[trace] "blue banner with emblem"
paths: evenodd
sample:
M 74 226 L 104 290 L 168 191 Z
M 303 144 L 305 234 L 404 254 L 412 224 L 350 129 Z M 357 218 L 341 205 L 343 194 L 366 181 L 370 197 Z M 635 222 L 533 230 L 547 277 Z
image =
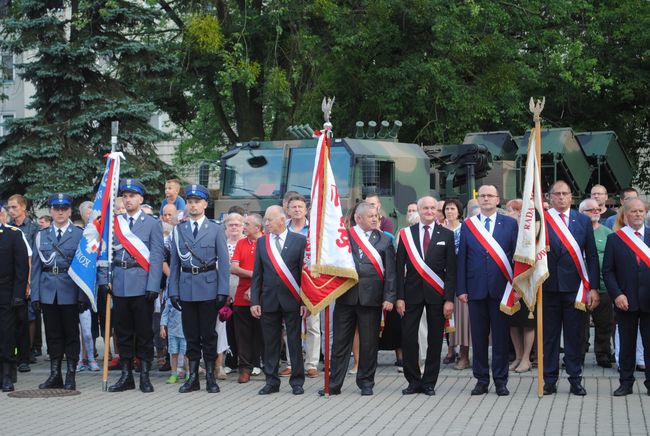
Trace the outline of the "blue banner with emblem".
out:
M 97 311 L 97 296 L 96 283 L 98 266 L 110 266 L 112 252 L 114 203 L 117 193 L 120 170 L 120 161 L 124 158 L 121 152 L 113 152 L 107 155 L 108 159 L 105 171 L 94 200 L 93 209 L 88 220 L 78 247 L 68 272 L 71 277 L 89 298 L 93 311 Z

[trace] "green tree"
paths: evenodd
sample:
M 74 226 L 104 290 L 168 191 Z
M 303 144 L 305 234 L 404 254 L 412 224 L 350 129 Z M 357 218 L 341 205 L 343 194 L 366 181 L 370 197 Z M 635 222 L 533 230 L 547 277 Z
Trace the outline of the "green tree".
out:
M 28 198 L 41 202 L 51 192 L 67 192 L 77 198 L 88 198 L 94 190 L 105 164 L 102 157 L 110 148 L 110 126 L 112 121 L 120 121 L 119 143 L 126 156 L 122 175 L 141 178 L 153 195 L 160 196 L 164 178 L 170 171 L 157 157 L 154 145 L 163 136 L 147 123 L 155 107 L 135 92 L 130 82 L 152 75 L 162 74 L 166 67 L 164 53 L 147 42 L 146 35 L 155 30 L 157 14 L 152 8 L 138 2 L 115 0 L 95 1 L 85 0 L 57 1 L 15 0 L 7 17 L 1 21 L 4 48 L 22 56 L 25 61 L 19 66 L 22 78 L 35 85 L 35 95 L 29 107 L 35 111 L 35 116 L 16 120 L 10 124 L 11 132 L 0 141 L 0 174 L 7 180 L 0 193 L 25 192 Z

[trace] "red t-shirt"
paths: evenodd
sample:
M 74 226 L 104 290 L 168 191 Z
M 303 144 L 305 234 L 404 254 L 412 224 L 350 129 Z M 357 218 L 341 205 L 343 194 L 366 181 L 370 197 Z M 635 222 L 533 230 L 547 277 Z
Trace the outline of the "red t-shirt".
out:
M 255 255 L 256 241 L 252 241 L 247 237 L 239 240 L 236 245 L 231 261 L 232 262 L 238 262 L 240 268 L 253 272 Z M 239 277 L 239 282 L 237 287 L 233 304 L 235 306 L 250 306 L 251 302 L 244 297 L 244 293 L 250 288 L 251 282 L 251 278 Z

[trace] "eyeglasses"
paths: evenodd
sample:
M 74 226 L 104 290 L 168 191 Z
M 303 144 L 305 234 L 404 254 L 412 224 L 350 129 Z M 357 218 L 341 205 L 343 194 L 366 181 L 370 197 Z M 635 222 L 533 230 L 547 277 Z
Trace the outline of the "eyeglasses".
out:
M 499 196 L 492 194 L 481 194 L 477 196 L 480 198 L 486 198 L 490 199 L 492 198 L 496 198 Z
M 599 209 L 595 208 L 592 208 L 588 209 L 583 209 L 583 212 L 599 212 Z
M 551 195 L 558 197 L 563 197 L 561 196 L 567 197 L 571 196 L 571 192 L 552 192 Z

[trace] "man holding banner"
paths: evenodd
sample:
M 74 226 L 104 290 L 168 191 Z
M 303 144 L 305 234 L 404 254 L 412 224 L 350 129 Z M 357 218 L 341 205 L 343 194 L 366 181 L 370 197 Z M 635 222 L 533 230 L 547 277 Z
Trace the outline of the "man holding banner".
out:
M 585 309 L 594 310 L 599 303 L 598 287 L 599 283 L 599 261 L 590 218 L 571 209 L 572 193 L 569 185 L 560 179 L 550 187 L 550 201 L 551 209 L 545 212 L 545 221 L 547 226 L 550 249 L 548 253 L 548 263 L 549 277 L 543 284 L 544 374 L 544 395 L 556 393 L 559 373 L 559 359 L 560 337 L 564 331 L 564 360 L 571 387 L 570 392 L 575 395 L 586 396 L 586 391 L 582 385 L 582 351 Z
M 489 378 L 488 347 L 492 338 L 492 372 L 497 395 L 502 396 L 510 395 L 507 386 L 508 376 L 509 326 L 507 315 L 500 310 L 500 304 L 504 294 L 512 288 L 513 273 L 512 266 L 512 258 L 516 247 L 518 227 L 516 220 L 505 215 L 496 213 L 499 197 L 496 187 L 491 185 L 484 185 L 479 188 L 478 195 L 480 214 L 467 219 L 461 229 L 458 259 L 458 297 L 461 302 L 469 305 L 470 322 L 473 352 L 472 369 L 477 382 L 470 394 L 479 396 L 488 392 Z
M 281 206 L 271 206 L 266 211 L 264 218 L 264 226 L 269 232 L 258 239 L 251 285 L 251 314 L 256 318 L 261 319 L 261 328 L 264 341 L 264 372 L 266 376 L 266 384 L 259 392 L 260 396 L 279 392 L 280 380 L 278 375 L 281 347 L 283 320 L 286 328 L 289 352 L 292 364 L 292 373 L 289 381 L 294 395 L 304 394 L 303 386 L 305 378 L 301 337 L 301 319 L 307 316 L 307 308 L 303 305 L 300 294 L 300 286 L 306 242 L 305 236 L 287 230 L 285 213 Z
M 119 380 L 109 388 L 109 392 L 119 392 L 136 388 L 132 372 L 134 355 L 141 359 L 140 390 L 146 393 L 154 390 L 149 378 L 149 373 L 153 356 L 153 332 L 152 327 L 153 303 L 158 298 L 161 280 L 164 249 L 162 227 L 160 221 L 142 212 L 140 208 L 146 191 L 144 185 L 136 179 L 125 179 L 120 182 L 119 193 L 123 199 L 126 213 L 115 217 L 114 230 L 117 241 L 113 248 L 113 268 L 111 293 L 113 297 L 114 329 L 119 341 L 122 372 Z M 99 268 L 98 273 L 98 285 L 103 286 L 108 285 L 109 280 L 106 268 Z
M 435 395 L 435 389 L 440 367 L 440 358 L 445 320 L 451 318 L 454 308 L 454 297 L 456 290 L 456 274 L 457 264 L 453 232 L 435 223 L 437 212 L 435 199 L 427 196 L 419 199 L 417 204 L 420 223 L 401 230 L 396 259 L 397 282 L 397 310 L 402 318 L 402 342 L 404 366 L 404 374 L 409 384 L 401 393 L 407 395 L 423 392 L 427 395 Z M 425 306 L 428 329 L 428 346 L 424 374 L 420 372 L 419 361 L 418 332 L 420 320 Z
M 356 327 L 359 326 L 359 364 L 356 379 L 357 386 L 361 389 L 361 395 L 373 395 L 374 377 L 376 371 L 382 310 L 391 311 L 396 298 L 395 287 L 395 254 L 392 242 L 386 234 L 378 230 L 379 217 L 377 209 L 372 205 L 364 201 L 357 206 L 355 216 L 356 225 L 349 230 L 352 252 L 359 278 L 359 282 L 336 300 L 333 319 L 334 336 L 332 350 L 330 394 L 339 394 L 347 372 Z M 318 393 L 324 395 L 324 389 Z

